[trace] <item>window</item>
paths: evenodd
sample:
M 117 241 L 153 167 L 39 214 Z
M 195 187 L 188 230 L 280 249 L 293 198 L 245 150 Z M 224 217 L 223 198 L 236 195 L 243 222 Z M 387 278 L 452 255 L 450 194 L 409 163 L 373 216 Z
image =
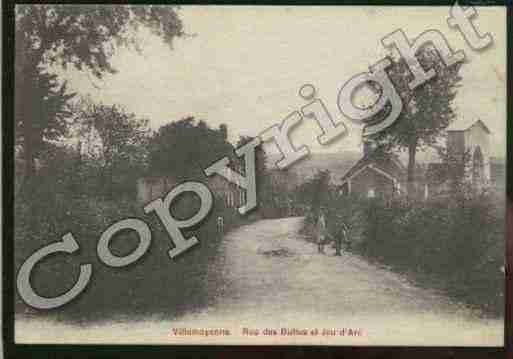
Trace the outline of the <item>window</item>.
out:
M 375 192 L 374 188 L 369 188 L 367 194 L 367 198 L 374 198 L 375 196 Z

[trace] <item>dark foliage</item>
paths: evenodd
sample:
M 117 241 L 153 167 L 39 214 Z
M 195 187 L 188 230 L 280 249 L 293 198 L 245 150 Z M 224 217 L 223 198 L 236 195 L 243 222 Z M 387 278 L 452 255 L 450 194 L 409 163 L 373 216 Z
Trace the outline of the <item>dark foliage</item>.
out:
M 224 216 L 226 232 L 245 221 L 232 209 L 225 208 L 221 200 L 216 201 L 214 210 L 201 226 L 193 231 L 186 231 L 186 237 L 197 236 L 201 243 L 173 260 L 169 258 L 168 251 L 173 247 L 169 237 L 155 216 L 144 215 L 141 208 L 129 200 L 106 200 L 85 197 L 76 199 L 62 198 L 49 204 L 53 209 L 43 208 L 50 213 L 45 217 L 39 212 L 36 220 L 28 214 L 28 206 L 18 201 L 16 208 L 16 248 L 15 263 L 17 271 L 25 259 L 39 248 L 57 240 L 70 230 L 82 248 L 77 255 L 62 255 L 51 256 L 38 264 L 33 273 L 32 281 L 36 291 L 43 296 L 56 296 L 72 286 L 78 274 L 79 263 L 91 263 L 93 267 L 93 276 L 87 289 L 75 300 L 60 308 L 49 311 L 39 311 L 25 305 L 19 296 L 16 297 L 17 312 L 22 312 L 26 315 L 47 316 L 51 318 L 75 323 L 117 319 L 136 319 L 140 317 L 172 318 L 186 311 L 197 310 L 216 301 L 223 288 L 220 278 L 223 263 L 222 238 L 216 231 L 216 218 L 220 215 Z M 134 264 L 122 268 L 111 268 L 99 261 L 96 252 L 96 245 L 101 234 L 112 222 L 128 217 L 137 217 L 146 220 L 152 230 L 152 243 L 147 253 Z M 111 249 L 115 255 L 127 255 L 137 246 L 138 240 L 135 235 L 122 233 L 113 238 Z M 185 196 L 170 208 L 177 217 L 190 215 L 196 208 L 195 197 Z
M 69 125 L 69 101 L 74 94 L 67 93 L 65 83 L 61 83 L 55 75 L 51 73 L 52 68 L 72 66 L 81 71 L 89 72 L 99 79 L 106 73 L 115 73 L 110 60 L 116 49 L 121 46 L 129 46 L 141 51 L 141 42 L 137 35 L 140 27 L 146 27 L 171 47 L 174 37 L 183 35 L 181 21 L 174 7 L 165 6 L 101 5 L 76 5 L 72 6 L 52 4 L 50 5 L 20 5 L 16 7 L 15 53 L 15 124 L 17 143 L 23 150 L 25 182 L 25 192 L 30 193 L 38 181 L 32 181 L 35 173 L 35 163 L 42 145 L 65 135 Z
M 182 180 L 195 178 L 199 178 L 203 176 L 203 169 L 225 156 L 234 157 L 233 147 L 227 140 L 226 135 L 226 126 L 221 125 L 220 129 L 212 129 L 203 121 L 197 121 L 192 117 L 188 117 L 181 120 L 169 123 L 159 128 L 158 132 L 150 139 L 149 166 L 149 170 L 152 175 L 171 175 L 178 180 Z
M 503 315 L 504 293 L 503 289 L 504 275 L 501 269 L 504 265 L 504 199 L 491 192 L 470 196 L 469 191 L 425 202 L 414 202 L 401 199 L 384 201 L 377 199 L 364 199 L 353 197 L 333 195 L 321 205 L 327 208 L 327 219 L 328 229 L 332 237 L 338 235 L 339 225 L 344 222 L 348 227 L 350 242 L 347 249 L 380 265 L 385 265 L 393 270 L 407 275 L 418 285 L 437 290 L 480 311 L 484 315 L 499 316 Z M 304 231 L 312 233 L 316 218 L 314 210 L 307 212 Z
M 504 214 L 501 201 L 489 195 L 484 195 L 468 199 L 459 199 L 455 198 L 419 203 L 393 202 L 389 204 L 375 201 L 369 201 L 363 213 L 367 221 L 364 228 L 362 240 L 356 249 L 360 254 L 387 265 L 400 272 L 409 274 L 420 284 L 438 289 L 461 301 L 481 310 L 486 314 L 502 315 L 504 299 L 503 290 L 504 276 L 500 269 L 504 264 Z

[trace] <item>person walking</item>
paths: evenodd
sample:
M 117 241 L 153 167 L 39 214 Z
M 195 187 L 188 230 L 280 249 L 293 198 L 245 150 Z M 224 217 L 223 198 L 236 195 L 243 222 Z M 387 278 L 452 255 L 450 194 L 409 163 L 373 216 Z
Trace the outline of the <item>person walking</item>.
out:
M 324 213 L 321 211 L 319 215 L 317 220 L 316 233 L 317 237 L 316 239 L 318 247 L 318 253 L 320 253 L 324 254 L 324 248 L 326 236 L 326 221 Z
M 222 216 L 218 216 L 217 219 L 217 229 L 218 235 L 222 236 L 224 233 L 224 218 Z
M 342 221 L 341 220 L 336 236 L 335 241 L 335 255 L 337 256 L 341 256 L 342 242 L 346 243 L 347 247 L 349 247 L 348 232 L 348 228 L 346 224 Z

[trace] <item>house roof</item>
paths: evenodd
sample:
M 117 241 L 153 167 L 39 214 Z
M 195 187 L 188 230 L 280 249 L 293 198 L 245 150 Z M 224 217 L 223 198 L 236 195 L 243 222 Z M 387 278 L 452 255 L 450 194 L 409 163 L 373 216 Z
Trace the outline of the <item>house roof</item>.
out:
M 456 120 L 447 127 L 446 131 L 466 131 L 472 127 L 476 125 L 478 125 L 482 127 L 489 135 L 491 132 L 488 127 L 484 124 L 484 122 L 479 119 L 475 118 L 467 118 L 465 119 L 458 119 Z
M 404 180 L 405 172 L 405 168 L 399 159 L 393 154 L 388 154 L 378 151 L 372 151 L 363 157 L 350 168 L 342 178 L 342 183 L 346 181 L 358 173 L 365 167 L 369 167 L 379 172 L 383 172 L 395 179 L 400 181 Z
M 286 169 L 295 178 L 297 178 L 297 184 L 302 183 L 312 178 L 320 171 L 329 170 L 333 184 L 340 185 L 342 176 L 346 174 L 350 168 L 361 159 L 362 155 L 361 152 L 351 151 L 342 151 L 334 153 L 319 153 L 313 152 L 308 156 Z M 269 154 L 266 159 L 270 171 L 276 170 L 281 174 L 283 174 L 284 170 L 276 169 L 274 164 L 281 159 L 281 155 Z

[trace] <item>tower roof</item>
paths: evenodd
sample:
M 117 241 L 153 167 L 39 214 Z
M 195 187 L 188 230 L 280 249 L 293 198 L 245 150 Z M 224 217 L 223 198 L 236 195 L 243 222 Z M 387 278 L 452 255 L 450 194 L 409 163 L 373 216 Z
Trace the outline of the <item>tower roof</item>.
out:
M 446 131 L 450 132 L 453 131 L 466 131 L 472 127 L 476 125 L 481 126 L 489 135 L 491 132 L 488 127 L 484 124 L 484 122 L 477 118 L 469 118 L 465 119 L 461 118 L 463 119 L 458 119 L 456 120 L 447 127 Z

